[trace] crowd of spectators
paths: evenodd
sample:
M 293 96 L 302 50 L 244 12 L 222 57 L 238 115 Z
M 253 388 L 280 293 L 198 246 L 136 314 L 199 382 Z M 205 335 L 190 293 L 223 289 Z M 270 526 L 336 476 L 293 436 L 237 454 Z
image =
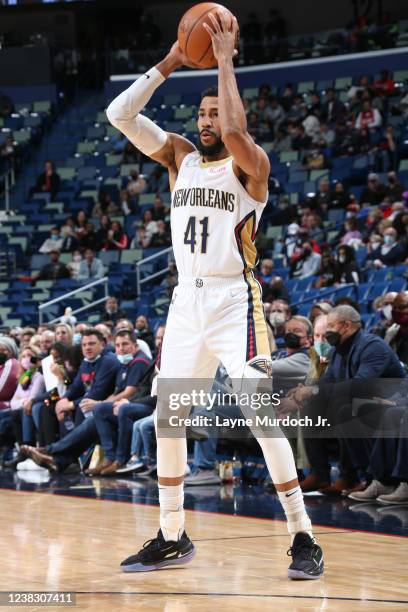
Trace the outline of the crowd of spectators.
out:
M 161 323 L 153 331 L 146 316 L 138 316 L 134 323 L 125 317 L 117 298 L 110 296 L 100 314 L 100 323 L 93 326 L 86 323 L 42 325 L 37 328 L 13 328 L 0 337 L 0 445 L 3 449 L 3 468 L 23 471 L 44 468 L 53 474 L 83 470 L 90 476 L 154 476 L 156 468 L 154 427 L 156 358 L 159 353 L 165 328 Z M 317 427 L 317 435 L 303 437 L 300 431 L 285 425 L 295 450 L 302 489 L 306 492 L 318 489 L 326 495 L 347 495 L 358 501 L 380 501 L 385 504 L 406 503 L 408 499 L 408 410 L 406 388 L 408 365 L 408 291 L 381 296 L 374 306 L 381 314 L 377 328 L 371 334 L 364 330 L 358 304 L 344 297 L 335 303 L 324 301 L 312 303 L 308 317 L 294 314 L 287 300 L 281 297 L 265 303 L 272 359 L 273 388 L 280 390 L 281 398 L 276 414 L 283 419 L 294 414 L 310 416 L 317 423 L 317 416 L 327 416 L 337 435 L 330 436 Z M 228 444 L 214 424 L 216 415 L 239 415 L 239 406 L 216 404 L 212 410 L 195 407 L 195 414 L 206 414 L 205 435 L 202 427 L 190 431 L 193 440 L 191 467 L 186 476 L 186 486 L 221 483 L 216 467 L 218 444 Z M 361 439 L 348 430 L 355 409 L 350 398 L 357 380 L 362 384 L 357 395 L 370 425 L 370 434 Z M 221 365 L 214 384 L 214 390 L 228 389 L 229 380 Z M 242 428 L 240 448 L 243 452 L 254 442 L 249 431 Z M 395 437 L 381 435 L 385 423 L 395 423 Z M 261 275 L 264 282 L 271 281 L 271 268 L 263 261 Z M 338 466 L 338 477 L 331 480 L 331 464 L 334 460 Z M 236 454 L 237 444 L 235 431 L 231 448 Z M 93 455 L 96 445 L 104 451 Z

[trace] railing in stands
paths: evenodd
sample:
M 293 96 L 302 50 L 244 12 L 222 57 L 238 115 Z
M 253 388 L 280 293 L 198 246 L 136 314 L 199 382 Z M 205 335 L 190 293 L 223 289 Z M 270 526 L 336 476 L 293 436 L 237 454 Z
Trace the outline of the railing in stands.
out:
M 169 267 L 168 266 L 141 279 L 141 267 L 145 264 L 154 260 L 168 253 L 172 252 L 172 247 L 167 247 L 169 248 L 164 249 L 159 252 L 145 258 L 141 260 L 136 263 L 137 287 L 137 294 L 140 298 L 142 285 L 165 273 L 169 271 Z
M 10 193 L 12 188 L 15 184 L 15 175 L 14 168 L 10 167 L 5 173 L 0 176 L 0 195 L 4 203 L 4 212 L 9 215 L 10 209 Z
M 39 305 L 39 324 L 43 324 L 43 312 L 46 308 L 65 300 L 70 297 L 72 297 L 85 290 L 104 284 L 105 294 L 103 297 L 77 309 L 72 312 L 72 316 L 94 307 L 95 306 L 106 301 L 109 296 L 108 287 L 109 277 L 104 277 L 82 286 L 63 295 Z M 64 314 L 48 322 L 50 323 L 55 323 L 59 321 Z
M 327 290 L 321 288 L 321 293 L 319 293 L 318 300 L 316 298 L 316 294 L 309 297 L 304 297 L 298 302 L 291 303 L 291 307 L 296 307 L 308 302 L 324 301 L 324 299 L 335 294 L 342 292 L 346 289 L 353 288 L 357 301 L 358 299 L 358 284 L 352 283 L 346 283 L 338 287 L 328 287 Z M 305 293 L 308 291 L 306 289 Z

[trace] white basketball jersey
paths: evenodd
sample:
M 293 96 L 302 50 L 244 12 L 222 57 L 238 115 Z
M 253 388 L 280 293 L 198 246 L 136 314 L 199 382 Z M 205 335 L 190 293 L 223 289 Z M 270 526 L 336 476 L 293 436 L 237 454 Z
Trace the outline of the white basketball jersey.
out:
M 239 274 L 254 267 L 257 255 L 254 240 L 259 221 L 266 202 L 257 202 L 248 194 L 232 170 L 233 157 L 214 162 L 204 163 L 198 151 L 194 151 L 186 156 L 182 162 L 172 194 L 171 213 L 171 229 L 174 254 L 179 275 L 193 277 L 218 276 L 231 276 Z

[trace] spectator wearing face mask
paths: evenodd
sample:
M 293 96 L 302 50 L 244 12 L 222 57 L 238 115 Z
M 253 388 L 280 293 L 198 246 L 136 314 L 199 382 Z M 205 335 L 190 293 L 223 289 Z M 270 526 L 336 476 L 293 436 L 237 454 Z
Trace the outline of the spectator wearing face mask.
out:
M 398 294 L 397 292 L 389 292 L 375 299 L 373 303 L 373 308 L 376 314 L 381 317 L 379 322 L 372 328 L 372 332 L 382 337 L 384 337 L 387 330 L 393 323 L 392 318 L 392 305 L 394 301 Z
M 405 366 L 408 370 L 408 292 L 405 291 L 398 294 L 397 295 L 392 303 L 391 310 L 391 319 L 392 323 L 385 334 L 385 340 L 397 354 L 399 359 Z
M 268 318 L 268 321 L 272 329 L 275 341 L 277 342 L 278 346 L 282 346 L 285 332 L 285 325 L 287 321 L 291 318 L 291 313 L 289 303 L 283 300 L 279 299 L 273 301 L 270 306 L 270 310 Z
M 39 252 L 45 254 L 51 253 L 51 252 L 56 250 L 60 251 L 62 247 L 63 241 L 60 231 L 59 227 L 53 227 L 51 230 L 51 236 L 45 240 L 39 249 Z
M 402 183 L 397 180 L 397 174 L 393 171 L 389 171 L 387 177 L 388 181 L 385 190 L 385 195 L 391 197 L 393 201 L 399 201 L 401 198 L 404 191 L 404 187 L 403 187 Z
M 384 232 L 384 241 L 383 245 L 374 250 L 367 256 L 366 263 L 370 263 L 376 268 L 380 268 L 395 265 L 404 261 L 406 254 L 403 246 L 398 239 L 397 231 L 392 227 L 388 227 Z
M 360 280 L 360 271 L 357 263 L 355 259 L 355 250 L 350 246 L 343 244 L 338 247 L 337 252 L 337 264 L 335 272 L 335 283 L 340 284 L 344 284 L 351 283 L 358 284 Z
M 304 241 L 300 249 L 296 250 L 292 256 L 290 264 L 291 270 L 291 276 L 294 278 L 306 278 L 317 274 L 321 265 L 321 255 L 313 250 L 312 244 L 310 242 Z
M 313 329 L 311 323 L 306 317 L 300 316 L 294 316 L 285 323 L 285 331 L 284 338 L 285 348 L 276 352 L 272 355 L 272 375 L 274 388 L 281 389 L 286 393 L 290 389 L 300 383 L 303 383 L 310 368 L 310 361 L 309 350 L 313 341 Z
M 320 315 L 314 320 L 313 331 L 313 346 L 309 349 L 310 362 L 310 366 L 305 383 L 289 391 L 287 397 L 282 400 L 278 410 L 281 416 L 301 410 L 301 416 L 308 415 L 308 402 L 300 403 L 300 398 L 306 389 L 307 396 L 307 389 L 317 382 L 322 377 L 328 366 L 330 353 L 333 349 L 326 339 L 327 321 L 327 315 Z M 303 491 L 310 491 L 322 488 L 328 487 L 330 482 L 330 471 L 326 469 L 320 471 L 320 465 L 324 464 L 328 464 L 330 449 L 329 440 L 325 440 L 320 438 L 312 438 L 305 437 L 303 441 L 308 461 L 310 465 L 310 472 L 306 479 L 301 482 L 301 487 Z

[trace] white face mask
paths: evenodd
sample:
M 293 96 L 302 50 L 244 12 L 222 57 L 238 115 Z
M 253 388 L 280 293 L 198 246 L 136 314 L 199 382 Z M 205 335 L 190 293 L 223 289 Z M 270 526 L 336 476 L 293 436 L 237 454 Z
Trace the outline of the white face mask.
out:
M 277 327 L 284 325 L 286 319 L 284 314 L 280 312 L 272 312 L 269 317 L 269 320 L 272 326 Z
M 392 319 L 392 306 L 391 304 L 387 304 L 382 308 L 382 312 L 386 320 L 389 321 Z
M 374 250 L 378 248 L 378 247 L 382 245 L 381 244 L 380 242 L 371 242 L 371 246 L 372 250 Z
M 343 255 L 339 255 L 338 258 L 339 263 L 345 263 L 346 259 L 347 258 Z

